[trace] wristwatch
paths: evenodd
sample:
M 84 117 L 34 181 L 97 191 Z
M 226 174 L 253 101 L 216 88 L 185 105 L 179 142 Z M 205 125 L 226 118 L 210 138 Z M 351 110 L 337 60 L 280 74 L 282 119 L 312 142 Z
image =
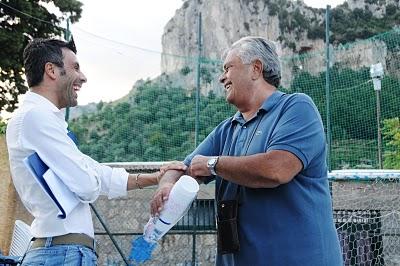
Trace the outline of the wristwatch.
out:
M 214 156 L 216 157 L 210 157 L 210 158 L 207 162 L 207 166 L 210 171 L 212 175 L 217 175 L 216 170 L 215 172 L 215 168 L 218 162 L 219 158 L 219 156 Z

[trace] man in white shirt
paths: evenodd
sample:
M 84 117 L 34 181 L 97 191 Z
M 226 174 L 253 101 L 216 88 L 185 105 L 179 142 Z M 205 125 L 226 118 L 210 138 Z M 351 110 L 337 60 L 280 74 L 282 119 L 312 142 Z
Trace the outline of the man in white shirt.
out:
M 85 76 L 81 71 L 76 55 L 76 49 L 73 43 L 54 39 L 35 39 L 28 44 L 24 51 L 23 57 L 26 76 L 30 91 L 26 94 L 24 102 L 14 114 L 8 125 L 6 135 L 12 176 L 15 187 L 24 205 L 33 216 L 34 220 L 31 226 L 31 232 L 36 239 L 24 259 L 22 265 L 91 265 L 96 264 L 97 260 L 94 250 L 94 232 L 89 203 L 95 201 L 99 195 L 106 195 L 110 198 L 125 196 L 128 190 L 157 184 L 161 176 L 160 172 L 149 174 L 128 174 L 123 168 L 112 168 L 102 165 L 79 151 L 71 138 L 67 135 L 68 131 L 63 113 L 60 109 L 77 105 L 77 93 L 87 80 Z M 36 152 L 41 159 L 62 181 L 78 198 L 80 202 L 65 219 L 57 218 L 58 209 L 37 183 L 24 164 L 23 159 Z

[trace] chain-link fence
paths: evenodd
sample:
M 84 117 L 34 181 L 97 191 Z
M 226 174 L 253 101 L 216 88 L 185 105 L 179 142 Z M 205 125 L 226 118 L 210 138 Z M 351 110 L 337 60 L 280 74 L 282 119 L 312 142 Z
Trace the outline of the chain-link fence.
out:
M 375 265 L 398 265 L 400 261 L 400 201 L 397 195 L 400 187 L 399 173 L 388 172 L 377 173 L 372 170 L 368 172 L 350 172 L 330 174 L 330 183 L 333 201 L 334 219 L 343 255 L 344 265 L 356 265 L 360 266 Z M 151 259 L 142 265 L 214 265 L 216 253 L 216 237 L 214 199 L 214 185 L 210 184 L 206 186 L 202 185 L 197 199 L 190 210 L 174 228 L 159 241 Z M 113 200 L 101 199 L 96 202 L 96 206 L 108 224 L 124 254 L 128 258 L 132 241 L 143 234 L 143 226 L 149 218 L 149 202 L 155 191 L 154 187 L 130 192 L 127 198 Z M 95 218 L 95 228 L 99 254 L 99 265 L 124 265 L 123 260 L 100 224 Z

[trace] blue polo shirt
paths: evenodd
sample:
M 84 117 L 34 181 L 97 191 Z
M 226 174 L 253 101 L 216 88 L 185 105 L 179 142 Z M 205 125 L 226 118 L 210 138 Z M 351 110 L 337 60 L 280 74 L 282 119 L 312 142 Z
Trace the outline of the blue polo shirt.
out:
M 240 112 L 219 124 L 184 162 L 188 166 L 195 155 L 213 156 L 224 155 L 236 156 L 249 155 L 276 150 L 285 150 L 297 156 L 302 163 L 304 169 L 288 183 L 274 188 L 250 188 L 241 186 L 239 192 L 238 228 L 240 244 L 240 252 L 217 257 L 217 265 L 262 265 L 337 266 L 343 264 L 337 233 L 333 222 L 332 205 L 327 177 L 326 154 L 326 146 L 323 125 L 317 109 L 311 98 L 304 94 L 285 94 L 277 90 L 263 103 L 256 116 L 246 122 Z M 221 188 L 221 177 L 216 177 L 216 199 L 232 199 L 236 197 L 237 185 L 230 182 L 224 182 Z

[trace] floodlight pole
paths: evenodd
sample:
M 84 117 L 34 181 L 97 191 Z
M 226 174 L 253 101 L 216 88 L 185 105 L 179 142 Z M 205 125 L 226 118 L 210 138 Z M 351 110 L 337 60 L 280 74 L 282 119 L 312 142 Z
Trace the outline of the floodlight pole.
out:
M 195 148 L 197 148 L 199 141 L 199 135 L 200 123 L 199 119 L 200 109 L 200 99 L 201 67 L 202 45 L 202 15 L 199 11 L 198 18 L 198 36 L 197 40 L 198 48 L 197 67 L 196 84 L 196 111 L 195 134 Z M 192 259 L 191 264 L 192 266 L 197 265 L 196 260 L 196 237 L 197 215 L 197 206 L 194 210 L 194 224 L 192 234 Z M 191 206 L 196 206 L 195 204 Z
M 381 63 L 378 63 L 374 65 L 371 65 L 370 69 L 370 73 L 372 80 L 376 96 L 376 106 L 377 128 L 377 134 L 378 156 L 378 165 L 380 169 L 383 169 L 382 150 L 382 140 L 380 123 L 381 121 L 381 105 L 380 100 L 381 94 L 380 96 L 381 86 L 381 80 L 383 76 L 384 72 L 383 67 Z
M 377 135 L 378 155 L 378 164 L 380 169 L 383 169 L 382 150 L 382 137 L 380 124 L 381 118 L 381 108 L 380 97 L 381 85 L 381 81 L 378 77 L 373 79 L 375 94 L 376 92 L 376 106 L 377 126 Z
M 380 120 L 381 113 L 380 94 L 380 90 L 376 90 L 376 99 L 377 117 L 377 126 L 378 144 L 378 161 L 380 169 L 383 169 L 382 152 L 382 140 L 380 123 L 381 119 Z
M 330 95 L 330 62 L 329 29 L 329 23 L 330 5 L 327 5 L 326 10 L 325 22 L 326 24 L 325 30 L 326 34 L 325 38 L 326 50 L 326 84 L 325 82 L 326 88 L 326 128 L 327 136 L 326 134 L 327 144 L 327 161 L 328 171 L 332 171 L 331 158 L 332 141 L 331 128 L 331 117 L 330 110 L 331 112 L 330 100 L 331 102 Z
M 67 42 L 70 41 L 71 36 L 70 27 L 70 18 L 67 18 L 67 26 L 65 30 L 65 39 Z M 65 117 L 65 121 L 67 121 L 68 123 L 70 111 L 70 107 L 68 105 L 66 108 Z
M 195 148 L 197 148 L 199 140 L 199 122 L 200 94 L 200 86 L 201 78 L 200 80 L 201 72 L 201 64 L 202 44 L 202 26 L 201 28 L 202 21 L 202 17 L 201 12 L 199 12 L 198 17 L 198 36 L 197 40 L 198 48 L 197 67 L 196 76 L 196 108 L 195 113 L 196 117 L 195 126 Z

